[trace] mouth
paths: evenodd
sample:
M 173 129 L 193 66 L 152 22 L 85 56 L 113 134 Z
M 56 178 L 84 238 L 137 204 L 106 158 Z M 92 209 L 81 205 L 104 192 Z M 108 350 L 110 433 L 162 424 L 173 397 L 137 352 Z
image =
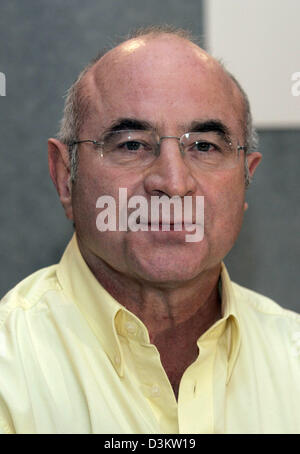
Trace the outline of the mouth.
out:
M 167 223 L 163 222 L 159 221 L 161 222 L 139 222 L 137 223 L 141 226 L 148 227 L 144 229 L 150 231 L 176 231 L 176 232 L 189 230 L 193 229 L 197 229 L 196 228 L 198 224 L 190 222 L 191 223 L 177 222 L 173 222 Z

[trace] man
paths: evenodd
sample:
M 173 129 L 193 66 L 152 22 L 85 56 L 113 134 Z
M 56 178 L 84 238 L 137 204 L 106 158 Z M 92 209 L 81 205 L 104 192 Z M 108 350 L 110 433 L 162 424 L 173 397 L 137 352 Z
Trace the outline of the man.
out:
M 59 138 L 49 140 L 49 161 L 50 173 L 67 216 L 74 224 L 76 231 L 59 264 L 37 272 L 23 281 L 4 298 L 1 304 L 0 407 L 0 426 L 3 433 L 277 433 L 299 432 L 299 353 L 296 341 L 300 331 L 300 316 L 282 308 L 267 298 L 232 283 L 222 261 L 234 244 L 240 230 L 245 209 L 245 189 L 262 157 L 256 150 L 247 97 L 233 77 L 215 60 L 180 31 L 154 28 L 146 30 L 109 51 L 86 68 L 69 92 Z M 120 189 L 126 189 L 126 196 L 150 203 L 156 197 L 181 201 L 192 200 L 193 226 L 197 225 L 196 200 L 204 200 L 204 234 L 200 241 L 186 241 L 188 225 L 176 218 L 174 206 L 170 219 L 170 228 L 166 231 L 163 216 L 158 213 L 158 229 L 151 229 L 153 220 L 140 213 L 136 220 L 137 228 L 119 228 L 122 215 Z M 107 229 L 97 219 L 107 205 L 98 202 L 103 195 L 116 202 L 115 229 Z M 134 212 L 128 204 L 127 216 Z

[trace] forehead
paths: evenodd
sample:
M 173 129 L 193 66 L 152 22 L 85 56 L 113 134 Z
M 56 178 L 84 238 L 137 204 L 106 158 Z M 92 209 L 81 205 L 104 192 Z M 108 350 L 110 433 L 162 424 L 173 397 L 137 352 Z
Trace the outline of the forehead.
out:
M 117 118 L 139 118 L 153 123 L 158 127 L 175 129 L 176 125 L 190 123 L 195 120 L 202 120 L 214 118 L 231 124 L 233 129 L 239 129 L 243 120 L 243 103 L 241 95 L 238 89 L 216 61 L 204 51 L 194 44 L 182 38 L 171 36 L 163 36 L 150 39 L 141 38 L 128 41 L 109 52 L 99 61 L 85 77 L 84 86 L 86 97 L 89 101 L 89 128 L 106 127 Z

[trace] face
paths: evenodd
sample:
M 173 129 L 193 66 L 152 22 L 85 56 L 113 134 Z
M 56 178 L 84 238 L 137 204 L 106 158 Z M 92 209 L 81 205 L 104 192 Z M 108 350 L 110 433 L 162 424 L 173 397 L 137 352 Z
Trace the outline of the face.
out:
M 208 171 L 190 165 L 182 157 L 176 140 L 169 139 L 162 142 L 160 155 L 148 166 L 142 168 L 104 167 L 99 157 L 88 144 L 79 147 L 79 160 L 77 180 L 73 186 L 70 213 L 74 220 L 78 237 L 83 252 L 95 268 L 103 261 L 113 268 L 133 278 L 164 284 L 186 281 L 196 278 L 199 274 L 216 267 L 232 247 L 241 228 L 244 210 L 245 185 L 244 174 L 244 153 L 242 152 L 234 168 Z M 224 73 L 216 62 L 196 46 L 176 37 L 163 36 L 147 41 L 140 39 L 127 42 L 107 54 L 86 77 L 85 84 L 86 95 L 92 100 L 88 119 L 83 126 L 80 138 L 95 139 L 121 117 L 147 122 L 162 136 L 179 136 L 187 131 L 195 121 L 217 120 L 225 125 L 238 143 L 243 144 L 243 104 L 238 90 Z M 118 202 L 119 188 L 127 188 L 127 198 L 137 195 L 145 197 L 150 202 L 151 196 L 155 195 L 204 197 L 204 239 L 199 242 L 185 242 L 186 232 L 120 231 L 100 233 L 96 226 L 96 218 L 100 210 L 95 206 L 99 196 L 110 195 Z M 256 164 L 254 155 L 249 163 L 251 174 Z

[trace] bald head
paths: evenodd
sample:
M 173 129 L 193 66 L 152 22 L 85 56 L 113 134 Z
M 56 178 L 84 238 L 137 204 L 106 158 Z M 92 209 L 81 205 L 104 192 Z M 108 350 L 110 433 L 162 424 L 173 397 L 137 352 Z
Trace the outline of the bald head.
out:
M 118 111 L 121 100 L 126 96 L 128 107 L 128 114 L 132 116 L 141 115 L 146 115 L 147 111 L 152 111 L 155 103 L 158 111 L 161 104 L 161 97 L 170 92 L 169 109 L 178 111 L 184 100 L 195 96 L 196 85 L 201 89 L 196 94 L 198 105 L 215 106 L 215 115 L 230 115 L 235 126 L 243 130 L 243 139 L 249 147 L 249 139 L 252 135 L 252 128 L 250 110 L 246 95 L 236 81 L 222 66 L 219 62 L 181 33 L 168 32 L 161 30 L 156 31 L 152 29 L 147 33 L 136 36 L 122 43 L 95 60 L 82 72 L 78 80 L 71 88 L 66 104 L 65 113 L 59 137 L 62 142 L 66 143 L 79 138 L 82 131 L 88 123 L 90 132 L 98 128 L 97 123 L 101 120 L 103 127 L 111 120 L 112 113 Z M 157 112 L 156 122 L 167 122 L 169 114 L 165 111 Z M 229 110 L 225 113 L 226 106 L 230 106 Z
M 108 52 L 93 65 L 81 80 L 81 91 L 89 103 L 90 115 L 85 117 L 90 122 L 93 117 L 103 120 L 103 128 L 113 112 L 119 110 L 119 102 L 126 96 L 128 105 L 132 105 L 132 113 L 128 108 L 128 114 L 132 116 L 143 116 L 153 105 L 160 106 L 162 97 L 169 93 L 170 97 L 169 110 L 179 109 L 184 100 L 195 98 L 196 87 L 202 86 L 198 96 L 199 106 L 206 104 L 213 105 L 221 104 L 220 99 L 227 105 L 231 106 L 231 111 L 226 113 L 232 115 L 232 120 L 242 124 L 244 120 L 244 103 L 240 90 L 216 60 L 195 44 L 179 36 L 163 33 L 142 36 L 126 41 Z M 168 117 L 164 111 L 157 114 L 157 121 L 166 122 Z

